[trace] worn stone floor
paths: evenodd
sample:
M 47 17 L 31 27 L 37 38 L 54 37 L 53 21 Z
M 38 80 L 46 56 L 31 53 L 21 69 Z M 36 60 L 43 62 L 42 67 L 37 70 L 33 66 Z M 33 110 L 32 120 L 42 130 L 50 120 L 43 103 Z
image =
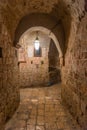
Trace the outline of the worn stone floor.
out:
M 82 130 L 79 127 L 68 112 L 63 106 L 61 102 L 61 85 L 59 85 L 57 84 L 50 87 L 46 87 L 40 88 L 41 87 L 36 88 L 22 89 L 20 91 L 20 104 L 18 109 L 15 113 L 11 120 L 6 124 L 6 126 L 5 130 Z

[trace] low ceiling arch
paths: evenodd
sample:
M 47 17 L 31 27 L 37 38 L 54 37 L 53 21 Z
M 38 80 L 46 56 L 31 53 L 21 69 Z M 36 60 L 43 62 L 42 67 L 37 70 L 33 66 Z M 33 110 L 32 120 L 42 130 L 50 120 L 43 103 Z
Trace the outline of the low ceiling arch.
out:
M 52 32 L 48 29 L 44 27 L 40 26 L 36 26 L 38 27 L 32 27 L 30 28 L 22 34 L 19 40 L 20 42 L 21 40 L 24 36 L 25 35 L 28 33 L 30 33 L 34 31 L 40 31 L 47 35 L 49 37 L 53 40 L 56 46 L 59 53 L 59 56 L 60 58 L 63 57 L 63 53 L 60 46 L 59 42 L 53 32 Z
M 38 13 L 39 14 L 35 13 L 34 14 L 30 14 L 24 17 L 20 22 L 15 32 L 14 43 L 14 45 L 15 47 L 18 42 L 22 34 L 28 30 L 29 28 L 34 27 L 41 26 L 45 28 L 46 28 L 52 32 L 51 35 L 52 35 L 52 33 L 56 36 L 56 40 L 59 41 L 60 45 L 60 47 L 63 53 L 63 51 L 65 39 L 64 29 L 62 23 L 62 21 L 60 19 L 58 20 L 54 17 L 50 15 L 46 14 Z
M 43 13 L 47 14 L 51 15 L 50 14 L 58 19 L 62 17 L 63 17 L 64 10 L 66 13 L 68 9 L 67 9 L 66 5 L 71 2 L 64 0 L 31 0 L 33 1 L 29 0 L 24 1 L 26 0 L 1 0 L 0 3 L 0 10 L 3 17 L 5 23 L 9 31 L 9 33 L 11 33 L 13 39 L 14 32 L 18 24 L 23 17 L 29 14 L 36 13 Z
M 7 28 L 9 34 L 10 34 L 12 42 L 17 43 L 17 39 L 15 39 L 15 37 L 17 38 L 18 36 L 16 37 L 15 34 L 17 31 L 19 25 L 17 24 L 27 15 L 29 15 L 33 13 L 42 13 L 53 16 L 53 19 L 57 18 L 57 22 L 60 18 L 61 19 L 63 27 L 64 27 L 65 35 L 65 42 L 66 46 L 68 43 L 71 31 L 73 35 L 73 31 L 71 30 L 72 22 L 73 21 L 77 23 L 78 18 L 81 18 L 83 14 L 84 10 L 84 0 L 66 0 L 25 0 L 6 0 L 1 0 L 0 3 L 0 10 L 1 14 L 3 21 Z M 60 42 L 61 43 L 60 45 L 62 49 L 64 45 L 63 46 L 64 42 Z M 60 40 L 57 36 L 58 40 L 59 42 Z M 16 34 L 19 35 L 18 33 Z M 37 24 L 36 26 L 38 26 Z M 39 26 L 41 26 L 40 24 Z

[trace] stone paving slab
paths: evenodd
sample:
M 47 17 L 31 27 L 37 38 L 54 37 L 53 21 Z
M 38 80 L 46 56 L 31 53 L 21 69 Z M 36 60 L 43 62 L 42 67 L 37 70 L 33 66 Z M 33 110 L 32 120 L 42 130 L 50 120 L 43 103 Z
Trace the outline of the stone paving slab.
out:
M 50 87 L 38 88 L 31 88 L 21 89 L 20 92 L 20 103 L 19 107 L 15 113 L 12 118 L 6 125 L 5 130 L 81 130 L 80 128 L 73 119 L 72 117 L 64 107 L 61 102 L 61 85 L 60 85 L 57 84 Z

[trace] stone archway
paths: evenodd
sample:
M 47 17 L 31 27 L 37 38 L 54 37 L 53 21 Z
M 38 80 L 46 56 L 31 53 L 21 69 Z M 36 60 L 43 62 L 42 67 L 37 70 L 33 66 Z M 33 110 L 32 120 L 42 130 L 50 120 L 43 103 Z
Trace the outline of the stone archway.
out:
M 26 32 L 23 33 L 19 40 L 19 42 L 21 38 L 28 32 L 36 31 L 40 31 L 46 34 L 46 36 L 47 34 L 49 38 L 50 37 L 54 42 L 58 50 L 59 54 L 59 58 L 62 58 L 63 57 L 63 53 L 60 46 L 59 41 L 58 41 L 56 36 L 55 36 L 53 32 L 50 32 L 52 31 L 46 28 L 41 26 L 36 26 L 38 27 L 33 27 L 29 28 Z
M 65 37 L 64 28 L 61 20 L 56 18 L 53 16 L 47 14 L 41 13 L 34 13 L 30 14 L 22 18 L 15 31 L 14 41 L 14 45 L 15 47 L 18 42 L 20 38 L 28 29 L 33 28 L 31 29 L 35 28 L 38 29 L 38 26 L 40 31 L 40 27 L 43 32 L 43 30 L 48 33 L 45 33 L 54 39 L 55 42 L 57 45 L 58 43 L 63 53 L 64 51 L 65 41 Z M 42 26 L 43 28 L 41 28 Z M 58 42 L 59 40 L 59 44 Z M 35 20 L 36 19 L 38 20 Z
M 31 73 L 30 71 L 31 70 L 30 68 L 29 69 L 27 69 L 28 74 L 24 72 L 26 71 L 26 69 L 25 69 L 25 71 L 23 71 L 23 68 L 22 67 L 23 67 L 23 64 L 24 64 L 24 66 L 27 66 L 25 68 L 28 68 L 30 66 L 31 67 L 31 64 L 32 64 L 32 68 L 36 68 L 36 72 L 37 70 L 40 70 L 40 71 L 38 71 L 38 74 L 40 75 L 40 71 L 42 71 L 39 69 L 40 68 L 40 64 L 42 64 L 43 61 L 43 65 L 42 66 L 45 67 L 44 72 L 45 72 L 45 69 L 47 69 L 47 75 L 48 75 L 48 77 L 50 76 L 50 71 L 49 70 L 50 69 L 50 65 L 49 64 L 50 62 L 49 61 L 50 61 L 50 57 L 49 57 L 49 54 L 51 54 L 53 49 L 54 49 L 54 53 L 55 53 L 55 51 L 57 51 L 58 55 L 56 55 L 54 54 L 54 56 L 58 56 L 55 58 L 58 59 L 58 64 L 59 64 L 59 66 L 62 66 L 60 65 L 60 60 L 63 58 L 63 53 L 60 46 L 58 41 L 55 35 L 54 35 L 54 33 L 51 32 L 51 30 L 47 29 L 48 28 L 42 27 L 42 26 L 36 26 L 36 27 L 32 27 L 28 29 L 26 32 L 23 33 L 20 38 L 18 43 L 17 43 L 17 47 L 18 45 L 21 46 L 21 48 L 19 50 L 20 51 L 21 48 L 24 48 L 25 51 L 24 52 L 23 55 L 26 55 L 26 58 L 25 58 L 26 60 L 24 60 L 24 62 L 23 61 L 21 62 L 19 57 L 20 79 L 22 79 L 23 76 L 24 75 L 25 78 L 24 82 L 25 82 L 26 85 L 26 87 L 29 87 L 29 86 L 34 86 L 35 84 L 34 82 L 32 83 L 30 79 L 31 79 L 32 76 L 30 76 L 34 74 L 34 72 L 32 71 L 32 74 L 29 76 L 30 77 L 29 80 L 30 80 L 30 82 L 29 81 L 28 82 L 26 81 L 26 77 L 28 77 L 28 74 L 30 74 Z M 48 50 L 47 53 L 45 54 L 47 56 L 45 57 L 43 55 L 41 56 L 42 57 L 42 59 L 39 58 L 35 58 L 33 54 L 33 44 L 32 45 L 35 35 L 37 31 L 39 32 L 39 39 L 41 35 L 40 35 L 40 33 L 44 34 L 45 36 L 43 38 L 44 39 L 44 45 L 45 47 L 43 47 L 41 46 L 41 49 L 42 49 L 42 55 L 44 51 L 43 48 Z M 55 47 L 54 48 L 52 48 L 52 50 L 50 49 L 50 45 L 52 40 Z M 28 49 L 29 49 L 29 51 L 32 53 L 32 56 L 30 56 L 28 57 Z M 57 70 L 58 67 L 57 67 L 57 61 L 55 59 L 53 59 L 55 63 L 56 62 L 56 66 L 54 68 L 56 68 L 56 70 Z M 35 59 L 39 62 L 37 64 L 38 65 L 38 69 L 37 69 L 37 67 L 36 67 L 36 63 L 35 62 L 36 62 Z M 48 78 L 48 80 L 46 81 L 46 85 L 48 82 L 51 82 L 50 79 Z M 22 82 L 20 82 L 20 86 L 24 87 L 24 84 L 22 84 Z M 48 40 L 47 39 L 49 39 L 49 44 L 48 47 L 45 44 L 48 44 Z M 57 75 L 56 75 L 56 79 L 58 78 L 59 73 L 57 73 Z M 34 77 L 36 76 L 37 77 L 37 81 L 39 81 L 38 79 L 38 75 L 35 75 Z M 40 82 L 43 81 L 43 79 L 44 79 L 44 82 L 45 82 L 45 79 L 43 78 L 43 79 L 42 78 Z M 42 74 L 43 75 L 43 77 L 46 77 L 46 74 L 45 75 L 44 74 Z M 33 79 L 33 81 L 35 81 L 36 79 Z M 19 52 L 20 56 L 21 56 L 20 52 Z M 58 69 L 60 71 L 61 67 L 60 67 L 60 69 Z M 56 83 L 53 81 L 53 83 Z M 29 55 L 31 54 L 29 53 Z M 58 82 L 58 80 L 56 80 Z M 58 71 L 55 71 L 58 72 Z M 25 46 L 27 46 L 25 47 Z M 28 48 L 26 49 L 26 48 Z M 57 48 L 55 49 L 55 48 Z M 46 60 L 46 59 L 48 59 Z M 41 68 L 43 68 L 41 67 Z M 29 40 L 28 40 L 29 39 Z M 41 39 L 40 39 L 41 40 Z M 46 39 L 46 40 L 45 40 Z M 30 48 L 30 49 L 29 48 Z M 41 62 L 42 61 L 42 62 Z M 46 63 L 46 64 L 45 64 Z M 21 68 L 22 68 L 22 69 Z M 54 71 L 53 71 L 54 72 Z M 53 74 L 53 73 L 52 73 Z M 55 77 L 55 76 L 54 77 Z M 26 82 L 25 81 L 26 81 Z M 39 83 L 39 82 L 38 82 Z

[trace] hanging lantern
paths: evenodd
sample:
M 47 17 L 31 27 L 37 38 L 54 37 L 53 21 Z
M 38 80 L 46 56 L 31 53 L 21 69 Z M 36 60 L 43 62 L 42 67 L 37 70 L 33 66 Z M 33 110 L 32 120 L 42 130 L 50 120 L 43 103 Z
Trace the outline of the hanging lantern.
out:
M 40 48 L 40 42 L 38 36 L 38 32 L 36 32 L 36 38 L 34 44 L 35 50 L 39 50 Z
M 36 37 L 36 39 L 34 43 L 34 46 L 36 50 L 39 50 L 40 47 L 40 43 L 38 37 Z

